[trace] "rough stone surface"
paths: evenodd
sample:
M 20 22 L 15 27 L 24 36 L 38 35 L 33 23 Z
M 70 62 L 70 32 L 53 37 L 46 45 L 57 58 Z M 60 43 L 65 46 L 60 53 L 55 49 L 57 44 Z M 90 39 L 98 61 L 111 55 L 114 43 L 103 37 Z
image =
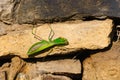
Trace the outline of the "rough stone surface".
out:
M 81 72 L 81 65 L 79 60 L 75 60 L 65 59 L 63 60 L 50 61 L 44 62 L 40 63 L 42 62 L 37 62 L 36 65 L 36 71 L 42 74 L 45 73 L 67 73 L 80 74 Z M 77 68 L 74 68 L 75 67 Z
M 82 19 L 83 17 L 92 16 L 98 17 L 101 18 L 105 16 L 119 17 L 120 15 L 120 1 L 118 0 L 113 0 L 109 1 L 105 0 L 72 0 L 55 0 L 57 1 L 51 0 L 52 1 L 44 0 L 4 0 L 0 0 L 0 20 L 3 22 L 10 24 L 15 22 L 22 23 L 33 23 L 34 20 L 36 20 L 36 22 L 43 22 L 60 21 L 64 21 L 72 19 Z
M 22 60 L 21 58 L 17 57 L 13 57 L 11 60 L 11 62 L 6 63 L 1 66 L 0 69 L 0 79 L 3 80 L 54 80 L 52 79 L 57 80 L 70 80 L 72 79 L 68 76 L 65 75 L 67 74 L 72 75 L 74 76 L 78 74 L 80 75 L 81 73 L 81 64 L 79 60 L 75 59 L 74 60 L 72 59 L 54 60 L 56 61 L 35 61 L 38 63 L 30 63 L 29 61 L 29 63 Z
M 24 74 L 20 73 L 19 75 L 18 73 L 18 76 L 16 80 L 72 80 L 72 79 L 66 76 L 62 76 L 58 75 L 47 74 L 35 76 L 33 78 L 29 78 Z
M 69 42 L 69 45 L 63 46 L 57 46 L 52 49 L 54 50 L 46 51 L 45 51 L 41 54 L 34 56 L 37 57 L 43 57 L 47 55 L 62 54 L 67 54 L 73 51 L 77 51 L 83 49 L 102 49 L 106 47 L 110 44 L 111 39 L 112 25 L 112 20 L 106 19 L 108 20 L 98 21 L 97 20 L 91 21 L 84 21 L 86 22 L 78 21 L 62 23 L 59 23 L 51 24 L 52 29 L 54 30 L 55 34 L 53 38 L 53 39 L 58 37 L 62 37 L 66 38 Z M 0 45 L 3 45 L 1 46 L 0 47 L 0 56 L 11 55 L 16 55 L 20 56 L 24 58 L 26 58 L 28 57 L 26 53 L 31 46 L 33 44 L 39 41 L 39 40 L 36 39 L 32 33 L 32 29 L 30 28 L 28 29 L 23 29 L 16 31 L 11 32 L 8 34 L 0 37 Z M 43 39 L 48 40 L 48 36 L 50 31 L 49 25 L 47 23 L 36 28 L 36 34 L 43 38 Z
M 52 75 L 44 75 L 43 78 L 43 80 L 73 80 L 65 76 L 60 76 L 56 75 L 58 76 Z M 39 79 L 38 78 L 38 80 L 39 80 Z
M 5 74 L 6 76 L 5 72 L 0 72 L 0 80 L 6 80 L 6 77 Z
M 3 76 L 5 80 L 15 80 L 16 76 L 22 69 L 23 67 L 24 69 L 25 63 L 25 62 L 18 57 L 14 57 L 16 58 L 13 58 L 11 63 L 5 63 L 4 66 L 3 64 L 1 68 L 0 66 L 0 69 L 1 73 L 5 74 Z
M 111 1 L 105 0 L 73 0 L 75 1 L 71 0 L 55 0 L 57 1 L 52 0 L 48 1 L 50 0 L 21 0 L 20 5 L 19 7 L 18 5 L 18 8 L 16 12 L 16 18 L 19 23 L 32 23 L 34 20 L 35 18 L 36 22 L 47 21 L 49 21 L 49 23 L 52 18 L 52 21 L 60 21 L 64 20 L 62 21 L 73 19 L 81 19 L 83 17 L 90 16 L 94 16 L 98 17 L 101 16 L 105 16 L 120 17 L 120 1 L 118 0 L 109 0 Z
M 15 6 L 14 6 L 17 2 L 18 1 L 20 0 L 0 0 L 0 19 L 1 21 L 9 24 L 12 23 L 13 19 L 13 14 Z
M 52 61 L 38 62 L 35 64 L 31 64 L 31 63 L 27 65 L 28 69 L 27 67 L 26 74 L 32 79 L 39 77 L 40 79 L 40 77 L 43 78 L 50 78 L 49 74 L 55 75 L 54 74 L 58 75 L 62 74 L 61 75 L 69 74 L 73 74 L 76 75 L 77 74 L 81 74 L 81 64 L 79 60 L 65 59 L 63 60 L 58 60 Z M 58 80 L 60 79 L 60 76 L 58 77 L 59 79 Z M 63 77 L 65 76 L 61 77 L 61 78 L 65 78 Z M 53 79 L 55 78 L 54 76 Z M 52 77 L 51 78 L 52 80 Z
M 104 52 L 100 52 L 92 55 L 83 62 L 83 66 L 84 70 L 83 75 L 83 79 L 81 80 L 120 80 L 120 75 L 119 77 L 120 73 L 120 42 L 116 42 L 118 43 L 114 43 L 112 47 L 109 51 Z

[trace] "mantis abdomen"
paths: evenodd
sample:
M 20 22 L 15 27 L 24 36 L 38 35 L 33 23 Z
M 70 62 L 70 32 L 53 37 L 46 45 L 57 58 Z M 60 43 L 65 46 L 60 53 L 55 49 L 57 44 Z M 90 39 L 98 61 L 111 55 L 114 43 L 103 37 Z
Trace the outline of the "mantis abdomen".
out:
M 59 38 L 54 39 L 53 41 L 49 40 L 50 41 L 43 40 L 32 45 L 30 49 L 29 49 L 27 53 L 28 55 L 32 55 L 39 52 L 54 46 L 57 45 L 64 45 L 68 44 L 68 41 L 64 38 L 59 37 Z

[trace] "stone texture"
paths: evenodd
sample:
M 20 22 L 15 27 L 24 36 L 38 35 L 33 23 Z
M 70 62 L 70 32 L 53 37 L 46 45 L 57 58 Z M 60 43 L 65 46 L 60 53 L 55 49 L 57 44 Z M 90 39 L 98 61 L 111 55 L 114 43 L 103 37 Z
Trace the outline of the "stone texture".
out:
M 50 0 L 21 0 L 20 5 L 19 7 L 18 5 L 18 8 L 16 12 L 16 16 L 15 16 L 19 24 L 20 23 L 32 23 L 34 20 L 35 18 L 36 22 L 41 22 L 41 21 L 45 22 L 56 21 L 63 21 L 73 19 L 82 19 L 83 17 L 92 16 L 98 17 L 103 16 L 109 16 L 116 17 L 120 17 L 120 1 L 118 0 L 109 0 L 111 1 L 105 0 L 73 0 L 75 1 L 71 0 L 55 0 L 57 1 L 52 0 L 48 1 Z
M 4 63 L 6 64 L 2 65 L 2 67 L 0 67 L 1 74 L 2 73 L 4 73 L 4 79 L 7 80 L 15 80 L 16 79 L 16 75 L 22 70 L 23 67 L 24 69 L 25 63 L 25 62 L 18 57 L 13 58 L 11 61 L 13 62 L 9 63 Z
M 119 55 L 120 51 L 120 42 L 116 42 L 118 43 L 114 43 L 112 47 L 109 51 L 101 52 L 91 55 L 89 58 L 85 59 L 85 61 L 83 63 L 84 72 L 83 73 L 83 79 L 81 80 L 120 80 L 120 75 L 119 77 L 120 73 L 120 53 Z
M 19 75 L 18 73 L 18 76 L 16 80 L 72 80 L 72 79 L 66 76 L 54 75 L 50 74 L 40 75 L 36 77 L 36 76 L 33 78 L 29 78 L 24 74 L 20 73 Z
M 81 72 L 81 64 L 79 60 L 75 59 L 74 60 L 72 59 L 66 59 L 51 61 L 36 61 L 36 63 L 30 62 L 26 62 L 22 59 L 18 57 L 13 57 L 11 60 L 11 62 L 5 63 L 0 67 L 0 79 L 3 80 L 49 80 L 47 79 L 52 80 L 70 80 L 72 79 L 68 76 L 65 75 L 67 74 L 72 75 L 74 76 L 79 74 L 80 76 Z
M 35 56 L 36 57 L 43 57 L 47 55 L 62 54 L 67 54 L 71 52 L 76 51 L 83 49 L 102 49 L 106 47 L 110 44 L 112 31 L 112 20 L 106 19 L 108 20 L 98 21 L 97 20 L 91 21 L 83 21 L 85 22 L 79 21 L 74 21 L 70 22 L 60 23 L 51 24 L 52 29 L 54 30 L 55 34 L 53 38 L 53 39 L 59 37 L 63 37 L 69 40 L 69 45 L 63 46 L 57 46 L 53 48 L 53 50 L 41 52 L 43 53 Z M 11 55 L 16 55 L 20 56 L 24 58 L 26 58 L 28 57 L 26 53 L 31 46 L 33 44 L 39 41 L 40 40 L 37 40 L 31 32 L 32 32 L 32 28 L 26 29 L 23 28 L 23 29 L 11 32 L 8 34 L 0 37 L 0 45 L 3 45 L 1 46 L 0 47 L 0 56 Z M 36 28 L 36 34 L 43 38 L 43 39 L 48 40 L 48 36 L 50 31 L 49 25 L 47 23 Z
M 36 66 L 35 70 L 36 69 L 35 71 L 42 74 L 47 73 L 67 73 L 80 74 L 81 72 L 81 65 L 79 60 L 75 60 L 65 59 L 63 60 L 50 61 L 44 62 L 37 62 L 35 68 Z
M 60 76 L 56 75 L 58 76 L 54 75 L 44 75 L 43 78 L 43 80 L 73 80 L 65 76 Z M 38 78 L 38 80 L 39 80 L 39 79 Z
M 4 22 L 8 24 L 11 24 L 13 20 L 13 14 L 15 7 L 14 5 L 18 3 L 19 2 L 16 2 L 20 0 L 0 0 L 0 19 L 3 23 Z
M 0 72 L 0 80 L 6 80 L 6 73 L 4 72 Z
M 81 19 L 85 17 L 92 16 L 93 16 L 100 18 L 104 18 L 104 16 L 120 17 L 120 1 L 118 0 L 113 0 L 109 1 L 105 0 L 73 0 L 55 0 L 57 1 L 51 0 L 52 1 L 44 0 L 4 0 L 0 0 L 0 19 L 1 21 L 6 23 L 9 24 L 17 22 L 20 23 L 33 23 L 34 20 L 39 23 L 43 22 L 60 21 L 64 21 L 72 19 Z
M 77 75 L 77 74 L 81 74 L 81 64 L 79 60 L 75 59 L 76 60 L 70 59 L 64 59 L 62 60 L 48 61 L 42 62 L 38 62 L 33 64 L 29 63 L 27 66 L 27 68 L 26 72 L 27 76 L 29 76 L 30 79 L 35 79 L 39 77 L 40 78 L 45 78 L 43 79 L 47 80 L 47 78 L 52 78 L 50 79 L 58 78 L 58 80 L 60 79 L 60 76 L 62 80 L 64 80 L 65 76 L 64 78 L 65 74 L 70 74 L 68 75 L 72 74 Z M 54 76 L 49 76 L 49 75 L 53 75 Z M 69 80 L 71 78 L 67 79 Z

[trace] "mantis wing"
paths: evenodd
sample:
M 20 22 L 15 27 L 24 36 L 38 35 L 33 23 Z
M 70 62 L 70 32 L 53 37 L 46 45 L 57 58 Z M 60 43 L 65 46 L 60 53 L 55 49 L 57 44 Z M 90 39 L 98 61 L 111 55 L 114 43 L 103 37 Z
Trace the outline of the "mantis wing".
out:
M 60 45 L 67 45 L 68 43 L 67 39 L 60 37 L 53 40 L 54 41 L 49 41 L 43 40 L 32 45 L 28 51 L 27 53 L 28 55 L 32 55 L 39 52 L 44 50 L 53 46 Z
M 46 41 L 47 40 L 43 40 L 41 41 L 36 43 L 31 46 L 27 53 L 28 55 L 32 55 L 41 51 L 50 47 L 54 45 L 54 43 Z

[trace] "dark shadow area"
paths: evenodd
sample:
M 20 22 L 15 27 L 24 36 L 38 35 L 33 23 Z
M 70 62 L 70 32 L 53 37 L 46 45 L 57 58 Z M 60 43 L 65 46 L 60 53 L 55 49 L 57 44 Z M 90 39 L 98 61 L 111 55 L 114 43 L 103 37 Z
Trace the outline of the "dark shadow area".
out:
M 9 54 L 7 55 L 1 56 L 0 59 L 0 67 L 5 63 L 11 63 L 11 59 L 14 57 L 20 57 L 18 56 L 13 54 Z
M 58 54 L 55 55 L 49 55 L 45 57 L 38 58 L 32 57 L 28 57 L 30 58 L 24 59 L 24 60 L 28 62 L 35 62 L 39 61 L 43 62 L 47 61 L 51 61 L 65 59 L 72 59 L 75 55 L 75 54 L 71 52 L 72 53 L 66 54 L 62 54 L 64 55 L 60 54 L 56 55 Z
M 113 28 L 114 35 L 113 36 L 113 41 L 117 41 L 118 35 L 117 37 L 117 32 L 118 28 L 117 30 L 117 25 L 120 25 L 120 18 L 116 17 L 108 17 L 113 20 L 114 27 Z
M 97 16 L 99 17 L 93 16 L 85 16 L 84 18 L 83 16 L 83 21 L 87 21 L 96 20 L 104 20 L 108 18 L 107 16 Z
M 11 61 L 11 59 L 0 59 L 0 68 L 3 64 L 7 63 L 10 63 Z
M 0 59 L 0 67 L 5 63 L 10 63 L 11 62 L 11 58 L 15 57 L 15 55 L 12 55 L 8 54 L 10 55 L 1 56 Z
M 53 73 L 53 75 L 55 75 L 66 76 L 72 79 L 73 80 L 81 80 L 81 76 L 80 75 L 82 74 L 78 74 L 66 73 Z

